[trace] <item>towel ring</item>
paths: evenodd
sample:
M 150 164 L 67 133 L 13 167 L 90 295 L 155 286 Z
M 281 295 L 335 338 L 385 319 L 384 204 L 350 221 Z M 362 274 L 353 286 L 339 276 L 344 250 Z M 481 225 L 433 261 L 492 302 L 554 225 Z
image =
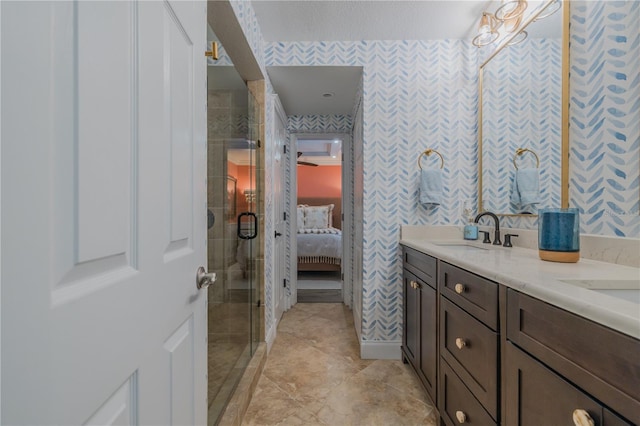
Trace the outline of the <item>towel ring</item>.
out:
M 422 170 L 421 161 L 422 156 L 427 156 L 427 157 L 433 154 L 437 154 L 440 158 L 441 162 L 441 167 L 439 168 L 443 169 L 444 165 L 444 159 L 442 155 L 437 151 L 433 149 L 428 149 L 421 153 L 418 159 L 418 165 L 420 169 L 421 170 Z
M 538 155 L 533 151 L 527 148 L 518 148 L 515 153 L 514 157 L 513 158 L 513 163 L 515 167 L 516 170 L 518 170 L 518 167 L 516 163 L 516 158 L 521 155 L 522 155 L 527 152 L 529 152 L 535 156 L 536 160 L 536 168 L 540 168 L 540 163 Z

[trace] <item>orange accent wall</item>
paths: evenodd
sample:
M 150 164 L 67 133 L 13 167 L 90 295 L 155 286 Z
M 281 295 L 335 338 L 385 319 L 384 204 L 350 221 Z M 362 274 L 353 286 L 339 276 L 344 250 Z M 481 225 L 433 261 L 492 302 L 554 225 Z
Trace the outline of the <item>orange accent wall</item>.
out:
M 341 166 L 319 166 L 315 167 L 307 166 L 297 166 L 298 179 L 297 197 L 332 197 L 339 198 L 341 195 Z
M 236 212 L 238 213 L 248 211 L 248 203 L 246 202 L 246 198 L 244 194 L 244 190 L 250 187 L 250 166 L 237 165 L 229 161 L 227 165 L 227 169 L 228 175 L 237 179 L 236 186 Z

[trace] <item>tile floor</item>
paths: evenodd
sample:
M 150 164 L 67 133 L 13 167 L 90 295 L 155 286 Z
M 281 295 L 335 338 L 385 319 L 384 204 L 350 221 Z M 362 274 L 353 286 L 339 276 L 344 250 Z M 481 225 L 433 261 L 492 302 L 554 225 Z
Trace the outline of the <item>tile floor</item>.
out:
M 413 372 L 400 361 L 378 360 L 361 360 L 351 310 L 339 303 L 299 303 L 284 315 L 279 325 L 276 338 L 253 397 L 244 418 L 243 425 L 418 425 L 436 426 L 435 412 Z

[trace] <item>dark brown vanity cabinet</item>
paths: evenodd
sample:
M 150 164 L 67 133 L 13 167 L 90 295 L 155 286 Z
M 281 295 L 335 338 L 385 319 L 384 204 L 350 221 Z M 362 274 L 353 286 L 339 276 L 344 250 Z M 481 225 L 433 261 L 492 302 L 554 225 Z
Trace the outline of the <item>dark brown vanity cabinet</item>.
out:
M 461 425 L 553 426 L 578 425 L 609 426 L 640 425 L 640 340 L 631 337 L 448 263 L 404 246 L 404 330 L 402 350 L 404 360 L 410 363 L 436 405 L 441 424 L 452 426 Z
M 437 363 L 437 304 L 436 281 L 436 259 L 409 248 L 404 248 L 403 252 L 404 260 L 403 280 L 404 324 L 402 352 L 404 361 L 409 363 L 414 369 L 433 401 L 435 401 L 436 393 Z
M 509 288 L 507 294 L 507 341 L 505 349 L 505 393 L 506 400 L 505 425 L 571 424 L 574 411 L 578 410 L 592 418 L 594 426 L 640 424 L 640 341 L 579 316 Z

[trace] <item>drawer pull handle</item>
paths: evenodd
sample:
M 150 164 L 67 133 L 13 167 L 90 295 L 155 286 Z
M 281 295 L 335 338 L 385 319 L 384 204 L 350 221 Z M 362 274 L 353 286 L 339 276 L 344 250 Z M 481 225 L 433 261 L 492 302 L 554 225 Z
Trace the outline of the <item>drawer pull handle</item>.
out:
M 577 409 L 573 411 L 573 419 L 575 426 L 595 426 L 595 423 L 586 410 L 581 409 Z
M 417 287 L 417 282 L 412 280 L 411 282 L 410 280 L 410 284 L 411 288 L 416 289 Z
M 458 348 L 459 349 L 463 349 L 467 344 L 467 342 L 462 338 L 456 338 L 455 343 Z
M 465 291 L 466 287 L 462 284 L 459 283 L 454 286 L 454 288 L 456 293 L 461 294 Z
M 466 422 L 467 418 L 466 414 L 462 411 L 456 411 L 455 416 L 459 423 L 462 424 Z

